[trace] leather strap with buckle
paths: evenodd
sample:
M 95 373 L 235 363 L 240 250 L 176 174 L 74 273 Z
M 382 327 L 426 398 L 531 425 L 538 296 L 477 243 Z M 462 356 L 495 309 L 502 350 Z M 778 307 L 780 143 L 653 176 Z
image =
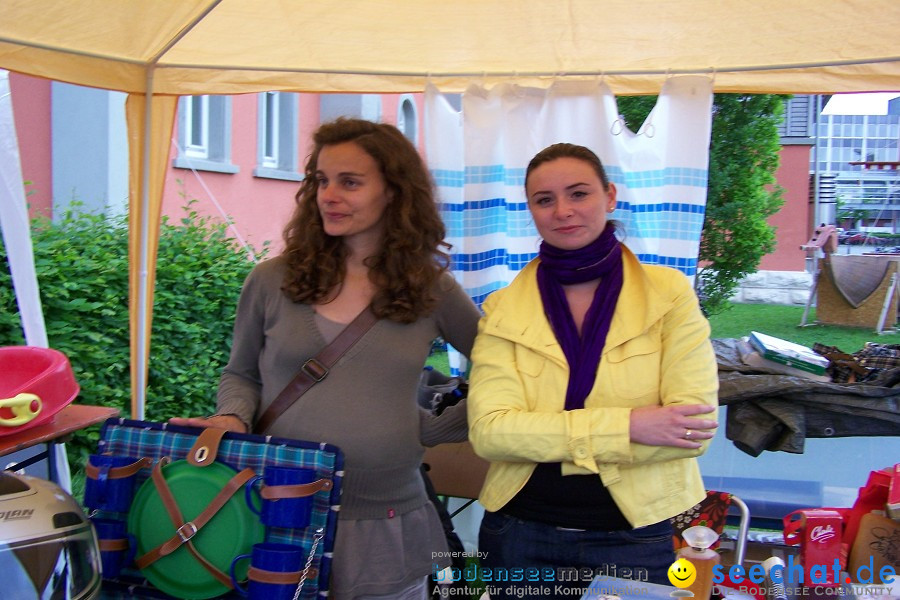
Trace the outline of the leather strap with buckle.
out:
M 369 305 L 329 344 L 316 356 L 305 361 L 296 375 L 279 394 L 260 417 L 253 428 L 253 433 L 262 434 L 270 427 L 276 418 L 286 410 L 311 387 L 326 378 L 329 371 L 352 346 L 377 322 L 377 318 Z
M 151 466 L 152 461 L 149 457 L 144 457 L 129 465 L 109 468 L 107 477 L 110 479 L 117 479 L 129 477 L 135 474 L 143 468 Z M 85 467 L 85 473 L 88 478 L 98 480 L 101 468 L 94 465 L 88 461 Z
M 124 551 L 129 549 L 129 540 L 126 538 L 118 538 L 116 539 L 102 539 L 98 540 L 98 545 L 101 552 L 114 551 Z
M 251 565 L 248 569 L 248 579 L 254 581 L 262 583 L 285 585 L 296 585 L 300 580 L 302 571 L 288 572 L 279 572 L 264 570 Z M 318 570 L 312 566 L 307 573 L 307 578 L 314 578 L 318 576 Z
M 200 433 L 187 456 L 186 459 L 192 466 L 200 467 L 204 467 L 214 463 L 217 457 L 220 443 L 227 430 L 215 428 L 206 428 Z
M 315 357 L 307 360 L 301 367 L 301 371 L 308 377 L 317 383 L 323 380 L 329 374 L 329 368 L 321 363 Z
M 170 462 L 169 457 L 162 457 L 153 468 L 151 476 L 166 512 L 176 529 L 175 534 L 163 543 L 135 560 L 136 567 L 143 569 L 160 558 L 170 554 L 184 545 L 203 567 L 220 582 L 233 590 L 233 585 L 229 576 L 222 572 L 198 552 L 191 540 L 212 518 L 238 490 L 242 488 L 256 473 L 248 468 L 236 473 L 211 501 L 204 510 L 191 521 L 185 521 L 162 472 L 162 467 Z
M 321 490 L 330 490 L 333 486 L 332 480 L 323 478 L 312 482 L 303 484 L 281 485 L 272 486 L 270 485 L 264 485 L 260 491 L 260 496 L 265 500 L 272 500 L 307 497 L 313 495 Z

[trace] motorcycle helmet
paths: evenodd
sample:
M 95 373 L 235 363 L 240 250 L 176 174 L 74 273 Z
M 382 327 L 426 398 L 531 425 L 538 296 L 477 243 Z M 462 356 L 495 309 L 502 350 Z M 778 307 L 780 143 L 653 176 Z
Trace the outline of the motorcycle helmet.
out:
M 10 598 L 34 598 L 40 600 L 87 600 L 99 598 L 101 584 L 100 551 L 93 527 L 76 501 L 56 484 L 39 478 L 0 471 L 0 567 L 2 596 Z

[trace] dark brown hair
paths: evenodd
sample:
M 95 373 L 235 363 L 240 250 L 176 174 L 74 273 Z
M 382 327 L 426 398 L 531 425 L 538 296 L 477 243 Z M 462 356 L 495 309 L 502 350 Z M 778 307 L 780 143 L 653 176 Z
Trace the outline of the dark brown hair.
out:
M 593 168 L 600 179 L 604 190 L 609 190 L 609 180 L 604 167 L 598 156 L 592 151 L 586 147 L 568 143 L 558 143 L 547 147 L 536 154 L 529 163 L 526 170 L 525 183 L 525 187 L 527 188 L 528 179 L 533 170 L 544 163 L 563 158 L 572 158 L 584 161 L 589 164 Z
M 379 167 L 391 199 L 384 212 L 384 231 L 380 251 L 365 261 L 377 290 L 372 306 L 377 316 L 408 324 L 429 312 L 435 304 L 434 289 L 437 281 L 449 265 L 448 244 L 444 242 L 445 228 L 436 204 L 432 179 L 422 159 L 410 141 L 395 126 L 358 119 L 340 118 L 320 126 L 313 136 L 314 148 L 305 167 L 305 178 L 295 197 L 296 208 L 284 231 L 285 248 L 288 270 L 282 289 L 295 302 L 315 303 L 325 300 L 337 289 L 345 276 L 347 252 L 340 237 L 331 236 L 325 233 L 316 202 L 318 183 L 315 176 L 318 157 L 323 147 L 349 142 L 355 143 L 374 159 Z

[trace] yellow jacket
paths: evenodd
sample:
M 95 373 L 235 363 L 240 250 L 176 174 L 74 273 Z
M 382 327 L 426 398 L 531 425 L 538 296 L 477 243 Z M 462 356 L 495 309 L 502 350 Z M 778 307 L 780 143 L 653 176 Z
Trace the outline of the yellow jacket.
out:
M 705 491 L 696 460 L 709 444 L 698 450 L 631 443 L 629 433 L 630 410 L 640 406 L 679 404 L 717 404 L 717 365 L 709 339 L 710 328 L 688 279 L 682 273 L 667 267 L 643 265 L 623 246 L 624 282 L 606 341 L 594 386 L 581 410 L 563 411 L 569 372 L 568 364 L 544 313 L 536 281 L 537 259 L 528 264 L 510 285 L 488 296 L 473 351 L 468 404 L 469 437 L 477 454 L 492 462 L 478 500 L 489 512 L 499 510 L 525 485 L 537 462 L 561 462 L 564 474 L 598 474 L 627 520 L 635 527 L 647 526 L 683 512 L 703 499 Z

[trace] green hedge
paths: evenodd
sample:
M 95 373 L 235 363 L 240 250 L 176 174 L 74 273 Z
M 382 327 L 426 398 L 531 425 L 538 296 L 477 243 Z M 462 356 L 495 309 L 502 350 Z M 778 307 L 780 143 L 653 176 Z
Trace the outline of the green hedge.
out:
M 242 282 L 253 265 L 246 253 L 228 238 L 225 225 L 198 215 L 188 202 L 184 217 L 178 225 L 164 219 L 161 228 L 145 419 L 159 421 L 178 416 L 210 414 L 214 407 L 218 379 L 229 353 L 234 313 Z M 32 238 L 42 305 L 50 346 L 68 355 L 81 390 L 77 403 L 118 407 L 124 416 L 130 416 L 130 402 L 127 225 L 125 217 L 109 217 L 85 212 L 77 205 L 53 222 L 42 218 L 32 222 Z M 25 344 L 6 257 L 6 250 L 0 240 L 0 346 Z M 98 426 L 77 434 L 67 446 L 76 481 L 87 455 L 95 451 L 100 432 Z

